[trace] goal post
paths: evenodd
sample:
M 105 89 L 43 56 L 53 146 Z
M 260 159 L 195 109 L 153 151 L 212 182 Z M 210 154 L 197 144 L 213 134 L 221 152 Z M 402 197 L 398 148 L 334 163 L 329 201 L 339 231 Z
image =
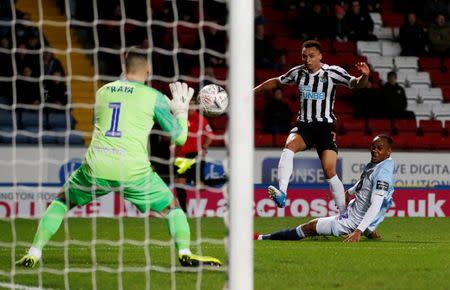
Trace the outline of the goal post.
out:
M 230 115 L 230 208 L 230 224 L 229 281 L 230 289 L 253 289 L 253 241 L 252 237 L 253 227 L 253 159 L 254 143 L 253 94 L 254 56 L 254 0 L 230 0 L 230 44 L 229 48 L 230 58 L 230 73 L 229 78 L 231 102 Z
M 226 289 L 253 289 L 253 228 L 254 156 L 253 84 L 254 0 L 208 0 L 186 1 L 142 0 L 94 0 L 86 2 L 82 0 L 6 0 L 10 5 L 11 19 L 0 19 L 0 40 L 5 27 L 9 27 L 10 44 L 0 46 L 0 59 L 10 59 L 12 71 L 5 75 L 0 70 L 0 84 L 11 84 L 11 99 L 0 97 L 0 246 L 7 249 L 0 259 L 8 262 L 0 264 L 0 286 L 8 289 L 85 288 L 97 289 L 101 286 L 122 289 L 129 287 L 130 280 L 139 289 L 157 288 L 161 284 L 178 290 L 187 280 L 197 289 L 207 289 L 213 283 L 226 283 Z M 126 49 L 134 45 L 147 54 L 153 68 L 147 84 L 169 96 L 168 83 L 183 80 L 197 90 L 211 82 L 227 89 L 230 100 L 228 115 L 207 120 L 216 132 L 212 138 L 219 147 L 210 149 L 205 161 L 212 169 L 208 172 L 219 184 L 206 183 L 176 184 L 175 152 L 166 133 L 156 128 L 151 133 L 164 140 L 152 149 L 165 149 L 168 155 L 151 153 L 150 160 L 155 169 L 172 190 L 186 189 L 188 202 L 186 212 L 189 217 L 192 253 L 217 257 L 225 264 L 219 268 L 185 268 L 180 266 L 174 243 L 160 225 L 166 221 L 141 213 L 118 194 L 110 193 L 83 207 L 75 207 L 67 213 L 57 233 L 47 244 L 37 270 L 24 269 L 15 264 L 30 246 L 39 221 L 71 173 L 82 164 L 84 155 L 92 136 L 92 121 L 96 89 L 105 83 L 119 79 Z M 22 92 L 18 81 L 39 87 L 38 100 L 32 103 L 19 102 Z M 48 102 L 52 94 L 49 87 L 58 83 L 65 85 L 66 104 Z M 19 39 L 17 31 L 32 31 L 38 46 L 29 47 L 26 39 Z M 33 56 L 33 75 L 25 75 L 25 67 L 32 65 L 22 60 L 21 56 Z M 222 34 L 224 44 L 211 45 L 213 30 Z M 49 61 L 59 62 L 58 71 L 50 72 Z M 195 180 L 201 180 L 200 166 L 196 166 Z M 228 229 L 216 218 L 225 217 Z M 215 64 L 207 57 L 221 60 Z M 158 171 L 157 165 L 169 169 Z M 228 136 L 228 147 L 222 146 Z M 221 189 L 222 182 L 231 181 Z

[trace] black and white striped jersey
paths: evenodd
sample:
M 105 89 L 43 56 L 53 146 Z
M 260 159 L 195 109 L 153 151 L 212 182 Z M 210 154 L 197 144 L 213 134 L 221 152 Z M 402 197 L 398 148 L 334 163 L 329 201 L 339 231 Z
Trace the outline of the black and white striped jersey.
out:
M 333 110 L 336 92 L 336 85 L 351 87 L 351 83 L 355 78 L 342 68 L 338 66 L 332 66 L 325 64 L 321 64 L 321 69 L 313 74 L 309 73 L 305 65 L 300 65 L 293 68 L 283 75 L 279 77 L 279 81 L 283 84 L 297 84 L 300 94 L 300 107 L 298 121 L 305 122 L 320 122 L 335 123 L 336 119 Z

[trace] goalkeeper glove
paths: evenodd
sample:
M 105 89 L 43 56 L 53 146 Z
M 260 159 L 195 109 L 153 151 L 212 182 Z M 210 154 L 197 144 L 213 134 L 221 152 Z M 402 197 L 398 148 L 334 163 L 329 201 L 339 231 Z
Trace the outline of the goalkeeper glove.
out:
M 175 159 L 175 166 L 179 167 L 178 168 L 177 172 L 178 174 L 182 174 L 192 167 L 192 165 L 196 163 L 196 159 L 194 158 L 185 158 L 179 157 Z
M 177 82 L 173 83 L 169 83 L 169 87 L 172 95 L 172 99 L 169 104 L 171 109 L 173 113 L 176 118 L 182 118 L 187 119 L 188 115 L 189 105 L 191 99 L 194 93 L 194 89 L 189 87 L 186 83 Z

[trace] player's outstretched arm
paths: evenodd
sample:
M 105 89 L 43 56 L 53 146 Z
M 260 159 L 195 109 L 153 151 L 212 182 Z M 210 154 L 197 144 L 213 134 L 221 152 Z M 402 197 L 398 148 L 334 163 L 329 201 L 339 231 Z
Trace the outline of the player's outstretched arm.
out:
M 271 78 L 262 83 L 254 88 L 254 94 L 255 94 L 269 90 L 272 90 L 280 86 L 281 84 L 278 78 Z
M 355 65 L 358 70 L 362 73 L 359 77 L 355 79 L 352 85 L 352 88 L 365 88 L 367 85 L 370 72 L 370 69 L 366 62 L 360 62 Z

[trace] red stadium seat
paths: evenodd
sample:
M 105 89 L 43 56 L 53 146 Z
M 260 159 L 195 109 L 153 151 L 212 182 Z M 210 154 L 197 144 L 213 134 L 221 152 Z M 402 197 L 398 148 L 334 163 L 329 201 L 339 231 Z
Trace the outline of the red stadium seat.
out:
M 334 111 L 337 115 L 338 116 L 341 114 L 349 114 L 353 113 L 353 108 L 352 104 L 348 103 L 348 102 L 336 100 L 335 104 L 334 105 Z
M 275 146 L 278 147 L 284 147 L 285 145 L 288 134 L 276 134 L 275 137 Z
M 450 103 L 450 87 L 445 87 L 447 88 L 442 88 L 443 100 L 444 103 Z
M 254 110 L 257 111 L 264 111 L 265 103 L 266 96 L 256 96 L 254 99 L 254 106 L 255 106 Z
M 441 68 L 441 62 L 439 58 L 431 57 L 420 57 L 419 60 L 419 66 L 420 70 L 425 71 L 432 72 L 430 71 L 435 71 L 439 72 Z
M 264 12 L 264 17 L 267 21 L 274 22 L 280 22 L 284 19 L 284 15 L 285 15 L 284 11 L 279 11 L 271 9 L 265 9 Z
M 333 45 L 335 50 L 336 55 L 349 54 L 354 56 L 356 53 L 356 44 L 353 42 L 341 42 L 335 41 Z
M 279 37 L 272 40 L 272 44 L 275 49 L 281 50 L 292 51 L 298 54 L 299 55 L 301 50 L 302 44 L 303 42 L 299 40 L 291 38 L 285 37 L 287 38 L 281 37 Z
M 437 136 L 430 135 L 426 135 L 424 136 L 417 136 L 415 137 L 413 149 L 418 150 L 428 150 L 435 149 L 437 145 L 434 144 L 440 141 L 440 138 L 436 138 Z
M 414 149 L 414 143 L 416 140 L 416 132 L 402 132 L 393 138 L 394 142 L 394 146 L 395 150 L 401 150 L 399 149 L 406 150 L 410 150 Z
M 217 117 L 209 118 L 209 122 L 214 132 L 217 130 L 226 130 L 228 122 L 228 115 L 225 114 Z
M 403 24 L 404 20 L 404 16 L 400 14 L 393 14 L 395 13 L 385 11 L 382 14 L 383 25 L 386 27 L 399 27 Z
M 360 132 L 358 133 L 366 134 L 366 121 L 363 119 L 355 119 L 351 117 L 342 117 L 340 118 L 338 117 L 337 125 L 340 132 L 344 132 L 346 134 L 351 134 L 355 132 Z
M 228 68 L 222 67 L 215 67 L 214 70 L 214 74 L 216 79 L 221 80 L 227 80 L 228 74 Z
M 198 28 L 191 28 L 180 25 L 178 25 L 177 28 L 179 47 L 181 48 L 196 49 L 196 47 L 198 36 Z
M 258 147 L 273 147 L 273 135 L 271 134 L 255 134 L 255 140 L 254 138 L 255 146 Z
M 375 135 L 382 134 L 386 134 L 391 135 L 392 131 L 392 120 L 390 119 L 369 119 L 368 122 L 368 130 L 370 131 L 370 135 L 374 136 Z
M 256 133 L 261 133 L 263 130 L 264 125 L 263 123 L 263 119 L 258 118 L 260 119 L 255 118 L 255 123 L 254 128 Z
M 369 148 L 371 142 L 373 138 L 373 136 L 366 135 L 362 132 L 351 132 L 353 133 L 349 133 L 337 136 L 337 144 L 339 148 L 359 149 L 364 148 L 364 149 Z
M 431 71 L 433 72 L 430 72 L 430 76 L 433 86 L 440 87 L 446 87 L 446 88 L 450 87 L 450 75 L 449 73 L 435 72 Z
M 407 133 L 413 133 L 415 136 L 417 132 L 416 124 L 416 120 L 414 119 L 394 119 L 393 129 L 396 135 L 401 135 L 406 132 Z
M 255 80 L 258 84 L 263 82 L 271 78 L 277 77 L 281 74 L 278 71 L 269 69 L 256 69 L 255 72 L 255 76 L 256 80 Z
M 445 135 L 450 136 L 450 120 L 446 120 L 448 121 L 445 121 L 444 130 Z
M 441 135 L 443 132 L 442 122 L 438 120 L 420 120 L 419 123 L 419 133 L 422 135 L 435 135 L 433 136 Z
M 446 151 L 450 150 L 450 137 L 448 136 L 443 136 L 441 139 L 434 142 L 434 148 L 438 150 L 446 150 Z

